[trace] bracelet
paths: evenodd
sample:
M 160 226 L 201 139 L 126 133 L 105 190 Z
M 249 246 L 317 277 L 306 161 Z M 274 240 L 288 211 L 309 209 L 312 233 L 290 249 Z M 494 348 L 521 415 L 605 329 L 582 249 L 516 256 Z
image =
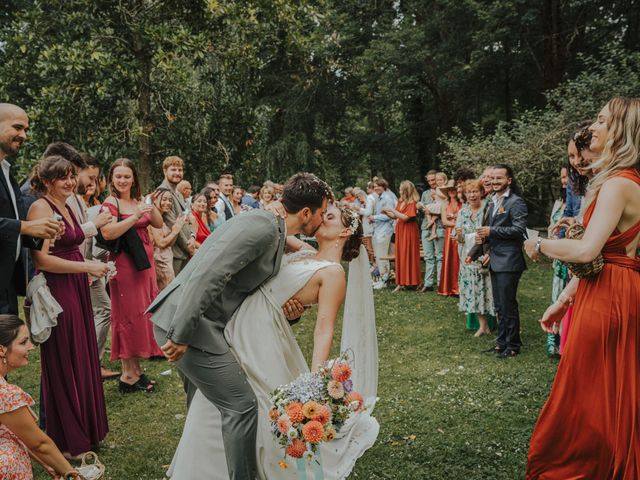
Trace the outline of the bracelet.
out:
M 541 250 L 540 252 L 541 246 L 541 244 L 543 239 L 540 237 L 538 237 L 534 249 L 537 254 L 542 254 Z

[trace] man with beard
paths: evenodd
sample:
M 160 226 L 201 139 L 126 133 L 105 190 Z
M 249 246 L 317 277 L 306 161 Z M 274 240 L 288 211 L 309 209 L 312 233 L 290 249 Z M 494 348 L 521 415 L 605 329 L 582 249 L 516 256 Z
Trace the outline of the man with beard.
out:
M 159 188 L 168 190 L 171 192 L 173 200 L 173 209 L 163 214 L 163 220 L 168 227 L 172 229 L 178 215 L 186 215 L 189 213 L 183 196 L 177 189 L 178 184 L 183 180 L 184 161 L 177 156 L 168 156 L 163 162 L 162 166 L 164 175 L 164 179 Z M 190 223 L 187 221 L 180 231 L 172 248 L 174 273 L 177 276 L 195 252 L 195 239 L 192 235 L 193 231 Z
M 41 249 L 43 239 L 52 239 L 63 233 L 63 223 L 51 218 L 44 218 L 32 221 L 25 221 L 26 213 L 19 188 L 10 170 L 11 166 L 6 157 L 17 155 L 26 138 L 29 124 L 28 117 L 24 110 L 12 104 L 0 103 L 0 164 L 2 171 L 0 175 L 0 264 L 4 267 L 0 279 L 0 314 L 18 314 L 18 305 L 17 296 L 26 294 L 26 254 L 21 248 Z
M 234 312 L 247 296 L 279 271 L 287 235 L 305 234 L 312 237 L 322 224 L 328 201 L 332 194 L 327 184 L 310 173 L 300 173 L 293 176 L 284 187 L 282 203 L 287 215 L 284 219 L 262 209 L 256 209 L 227 221 L 213 232 L 199 248 L 194 258 L 158 296 L 148 309 L 152 316 L 155 338 L 169 361 L 174 362 L 184 377 L 188 403 L 197 389 L 220 410 L 222 417 L 222 430 L 230 479 L 256 479 L 256 450 L 257 408 L 255 396 L 224 337 L 224 329 Z
M 526 203 L 520 196 L 521 192 L 515 180 L 511 166 L 499 164 L 492 169 L 492 185 L 494 193 L 491 198 L 491 204 L 485 207 L 489 209 L 487 226 L 480 227 L 476 230 L 478 243 L 488 241 L 490 249 L 489 265 L 494 302 L 498 319 L 498 334 L 494 351 L 499 358 L 509 358 L 518 355 L 522 344 L 520 336 L 520 321 L 517 297 L 518 284 L 523 271 L 527 269 L 522 248 L 525 239 L 528 215 Z

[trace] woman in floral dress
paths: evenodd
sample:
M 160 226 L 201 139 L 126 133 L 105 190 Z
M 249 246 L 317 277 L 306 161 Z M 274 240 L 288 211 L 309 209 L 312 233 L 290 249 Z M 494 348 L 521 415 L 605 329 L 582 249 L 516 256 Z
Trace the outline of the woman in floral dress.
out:
M 34 404 L 33 399 L 18 386 L 8 383 L 5 378 L 12 370 L 26 366 L 28 362 L 28 356 L 34 347 L 30 340 L 29 332 L 25 324 L 15 315 L 0 315 L 0 478 L 10 480 L 30 480 L 34 479 L 29 453 L 48 471 L 52 477 L 78 479 L 82 478 L 78 471 L 74 469 L 64 457 L 53 441 L 37 425 L 35 415 L 31 409 Z
M 467 258 L 463 258 L 460 263 L 459 280 L 459 310 L 470 314 L 476 314 L 479 322 L 479 327 L 474 336 L 478 337 L 490 333 L 487 315 L 495 315 L 492 295 L 490 277 L 482 272 L 482 265 L 480 261 L 471 261 Z M 461 244 L 465 244 L 465 235 L 473 233 L 481 226 L 485 204 L 481 199 L 482 183 L 476 180 L 467 180 L 464 185 L 465 194 L 467 201 L 458 214 L 456 222 L 456 240 Z M 463 253 L 467 249 L 463 248 Z

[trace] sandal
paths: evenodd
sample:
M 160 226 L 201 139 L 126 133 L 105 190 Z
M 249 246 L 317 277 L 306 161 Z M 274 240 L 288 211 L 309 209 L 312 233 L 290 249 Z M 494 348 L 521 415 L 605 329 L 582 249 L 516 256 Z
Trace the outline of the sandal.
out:
M 146 375 L 147 374 L 142 373 L 141 375 L 140 373 L 139 381 L 148 386 L 148 385 L 155 386 L 157 383 L 157 381 L 149 379 Z
M 143 382 L 141 377 L 133 384 L 129 384 L 120 380 L 119 383 L 118 389 L 120 393 L 129 393 L 140 392 L 149 393 L 153 392 L 153 385 Z

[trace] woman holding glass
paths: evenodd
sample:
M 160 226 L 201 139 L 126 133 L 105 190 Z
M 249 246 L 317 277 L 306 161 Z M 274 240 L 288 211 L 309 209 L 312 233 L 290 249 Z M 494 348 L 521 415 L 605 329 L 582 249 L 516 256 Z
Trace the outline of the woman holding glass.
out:
M 111 360 L 122 360 L 122 373 L 119 384 L 119 392 L 126 393 L 139 391 L 148 392 L 153 391 L 154 383 L 148 379 L 141 368 L 139 359 L 163 355 L 154 339 L 151 321 L 145 311 L 157 294 L 158 290 L 154 262 L 154 251 L 147 227 L 162 228 L 163 222 L 161 212 L 149 196 L 143 202 L 137 173 L 133 161 L 122 158 L 115 161 L 109 170 L 108 179 L 110 194 L 102 205 L 113 214 L 114 221 L 100 229 L 105 240 L 114 240 L 119 238 L 127 244 L 128 250 L 110 254 L 110 259 L 115 262 L 117 273 L 109 282 L 112 302 L 112 337 Z M 134 261 L 135 249 L 147 258 L 146 265 L 141 266 Z M 131 229 L 135 235 L 128 234 Z

